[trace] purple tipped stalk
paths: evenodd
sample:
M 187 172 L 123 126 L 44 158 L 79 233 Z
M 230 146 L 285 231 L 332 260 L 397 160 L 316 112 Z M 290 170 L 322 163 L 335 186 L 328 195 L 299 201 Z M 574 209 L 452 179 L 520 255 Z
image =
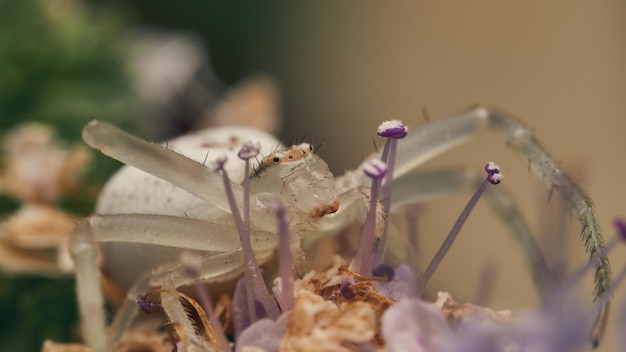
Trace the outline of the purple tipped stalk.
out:
M 231 352 L 232 350 L 221 325 L 214 312 L 210 295 L 205 285 L 203 285 L 201 277 L 200 270 L 202 264 L 202 260 L 199 256 L 186 252 L 181 257 L 181 261 L 189 276 L 194 279 L 194 288 L 200 300 L 200 304 L 208 317 L 209 321 L 222 350 L 224 351 Z
M 216 171 L 221 171 L 227 197 L 242 247 L 246 269 L 244 278 L 246 282 L 248 307 L 251 322 L 258 320 L 256 305 L 256 299 L 260 302 L 268 317 L 275 320 L 279 315 L 279 311 L 275 302 L 269 293 L 263 279 L 251 245 L 250 234 L 250 229 L 243 222 L 237 205 L 226 169 L 223 167 L 226 161 L 226 157 L 215 159 Z M 249 188 L 244 188 L 244 199 L 249 199 Z
M 388 170 L 385 177 L 385 183 L 383 187 L 382 198 L 381 203 L 383 211 L 383 223 L 381 236 L 379 241 L 376 246 L 372 260 L 372 265 L 378 265 L 383 262 L 384 252 L 386 244 L 391 204 L 391 199 L 393 179 L 393 173 L 395 165 L 395 161 L 397 146 L 397 140 L 403 138 L 407 135 L 408 129 L 401 121 L 395 120 L 390 120 L 382 123 L 379 127 L 377 133 L 378 137 L 387 137 L 381 160 L 387 164 Z
M 281 296 L 279 302 L 283 312 L 291 310 L 294 304 L 293 287 L 293 266 L 289 240 L 289 231 L 285 205 L 278 199 L 272 203 L 272 209 L 278 218 L 279 232 L 279 274 L 281 278 Z
M 369 211 L 364 223 L 361 237 L 353 265 L 353 270 L 364 277 L 369 275 L 371 257 L 376 233 L 376 222 L 378 199 L 378 195 L 382 180 L 387 171 L 387 167 L 385 163 L 375 158 L 365 165 L 364 170 L 365 175 L 373 179 L 371 189 Z
M 446 238 L 444 242 L 434 257 L 424 273 L 421 285 L 422 291 L 450 248 L 468 217 L 489 184 L 499 184 L 504 177 L 500 172 L 499 167 L 492 162 L 490 162 L 484 167 L 488 175 L 486 178 L 481 184 L 464 209 Z

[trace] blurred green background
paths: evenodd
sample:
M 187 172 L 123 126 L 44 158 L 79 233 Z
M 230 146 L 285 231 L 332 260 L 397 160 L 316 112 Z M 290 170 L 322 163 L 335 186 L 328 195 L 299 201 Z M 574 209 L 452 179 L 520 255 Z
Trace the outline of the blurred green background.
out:
M 104 9 L 100 12 L 64 1 L 1 1 L 0 7 L 0 136 L 13 127 L 29 121 L 45 122 L 53 127 L 66 146 L 79 142 L 81 126 L 94 117 L 103 115 L 121 122 L 133 108 L 132 96 L 127 76 L 119 64 L 125 60 L 123 34 L 126 20 L 120 13 Z M 75 341 L 77 312 L 74 291 L 74 280 L 70 277 L 50 278 L 30 276 L 0 275 L 0 349 L 7 351 L 40 351 L 44 339 L 63 341 Z M 90 214 L 94 201 L 93 196 L 81 193 L 59 199 L 59 206 L 72 213 L 83 216 Z M 103 158 L 97 156 L 84 181 L 95 186 L 103 183 L 118 165 Z M 4 219 L 18 207 L 18 200 L 0 194 L 0 218 Z
M 0 1 L 0 133 L 24 120 L 49 121 L 68 142 L 77 140 L 83 123 L 93 118 L 107 118 L 147 138 L 158 139 L 187 130 L 191 117 L 179 106 L 159 117 L 163 109 L 147 105 L 133 85 L 126 63 L 136 31 L 149 29 L 185 33 L 201 44 L 215 74 L 202 78 L 216 95 L 253 74 L 264 73 L 275 79 L 282 91 L 283 135 L 287 139 L 304 136 L 316 142 L 326 141 L 320 153 L 337 173 L 354 168 L 371 150 L 372 133 L 382 119 L 400 118 L 416 129 L 423 123 L 422 106 L 427 106 L 432 120 L 477 102 L 496 104 L 518 115 L 537 135 L 567 170 L 573 170 L 597 205 L 597 214 L 608 236 L 612 236 L 611 218 L 626 214 L 623 155 L 626 148 L 626 65 L 626 5 L 618 0 L 586 3 L 528 1 L 515 3 L 496 1 L 404 2 L 248 2 L 191 1 L 174 4 L 170 1 L 49 1 L 45 11 L 35 0 L 16 2 Z M 518 312 L 538 302 L 522 255 L 501 224 L 495 223 L 487 207 L 479 206 L 434 280 L 462 297 L 471 297 L 486 258 L 500 264 L 492 307 L 500 309 L 511 308 Z M 72 339 L 68 323 L 75 315 L 70 279 L 50 281 L 36 278 L 2 278 L 0 285 L 1 322 L 0 345 L 23 351 L 38 350 L 43 336 L 60 341 Z M 547 197 L 535 179 L 527 172 L 525 162 L 504 148 L 497 134 L 485 134 L 480 140 L 425 165 L 428 169 L 466 163 L 477 168 L 490 159 L 500 164 L 508 178 L 503 185 L 515 195 L 534 230 L 541 234 L 542 214 Z M 422 263 L 427 263 L 470 195 L 466 194 L 429 205 L 421 224 L 424 234 Z M 575 223 L 570 232 L 571 241 L 561 246 L 574 265 L 586 260 Z M 116 164 L 99 156 L 85 181 L 98 186 L 107 177 Z M 86 200 L 63 200 L 62 205 L 79 214 L 89 214 Z M 65 314 L 55 321 L 43 310 L 62 299 Z M 626 263 L 626 250 L 620 248 L 612 257 L 615 272 Z M 590 302 L 591 278 L 586 279 L 580 290 L 582 299 Z M 613 324 L 602 350 L 610 351 L 616 338 Z M 14 201 L 2 198 L 0 208 L 6 216 L 15 205 Z M 625 289 L 617 291 L 616 307 L 621 308 Z M 42 294 L 41 286 L 50 287 L 54 292 Z

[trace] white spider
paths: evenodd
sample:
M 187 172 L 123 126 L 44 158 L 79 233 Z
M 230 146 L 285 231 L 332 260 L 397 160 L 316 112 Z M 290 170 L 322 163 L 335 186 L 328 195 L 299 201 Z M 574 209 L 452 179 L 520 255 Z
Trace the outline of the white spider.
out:
M 268 261 L 277 245 L 276 221 L 269 209 L 269 202 L 279 195 L 287 206 L 296 245 L 309 243 L 322 235 L 335 233 L 357 220 L 362 222 L 366 214 L 370 180 L 362 174 L 362 166 L 335 179 L 324 162 L 305 144 L 284 148 L 271 136 L 259 131 L 241 127 L 228 127 L 204 130 L 171 141 L 165 146 L 150 143 L 132 136 L 104 122 L 93 121 L 84 128 L 83 138 L 87 144 L 128 165 L 118 172 L 106 185 L 99 199 L 95 215 L 80 223 L 72 236 L 71 246 L 76 262 L 78 293 L 87 341 L 94 350 L 105 350 L 109 341 L 116 341 L 129 324 L 136 311 L 135 297 L 153 287 L 154 282 L 161 282 L 166 274 L 182 270 L 178 264 L 181 251 L 195 250 L 205 253 L 202 269 L 203 278 L 208 281 L 226 280 L 240 274 L 244 266 L 239 243 L 220 175 L 207 166 L 218 157 L 227 155 L 226 168 L 231 178 L 236 199 L 240 202 L 243 196 L 244 162 L 236 157 L 241 145 L 248 140 L 259 144 L 264 158 L 257 167 L 263 170 L 250 180 L 250 225 L 254 250 L 260 262 Z M 430 198 L 476 181 L 460 170 L 446 170 L 435 173 L 409 173 L 425 161 L 465 141 L 488 126 L 503 135 L 507 145 L 521 155 L 550 191 L 556 190 L 565 208 L 580 221 L 586 248 L 590 255 L 601 254 L 595 273 L 595 296 L 599 297 L 610 285 L 609 263 L 590 199 L 558 166 L 522 124 L 506 113 L 492 108 L 474 107 L 466 111 L 431 123 L 399 140 L 394 170 L 394 185 L 391 209 L 409 201 Z M 129 289 L 128 302 L 118 313 L 110 334 L 106 337 L 103 317 L 94 316 L 94 312 L 101 314 L 102 301 L 94 242 L 98 243 L 103 255 L 103 269 L 112 280 Z M 537 284 L 547 284 L 540 274 L 541 259 L 521 218 L 503 192 L 493 191 L 489 197 L 498 209 L 498 213 L 522 242 L 528 253 Z M 192 280 L 183 275 L 173 275 L 172 287 L 182 286 Z M 599 335 L 606 320 L 606 306 L 593 333 Z M 377 153 L 368 159 L 381 157 Z

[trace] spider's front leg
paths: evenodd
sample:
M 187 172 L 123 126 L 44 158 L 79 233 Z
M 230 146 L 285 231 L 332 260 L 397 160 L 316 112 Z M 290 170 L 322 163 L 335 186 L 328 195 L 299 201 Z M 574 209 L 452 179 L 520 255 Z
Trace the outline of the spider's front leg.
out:
M 594 279 L 595 283 L 594 296 L 597 301 L 609 288 L 612 280 L 609 262 L 600 227 L 595 215 L 591 198 L 560 168 L 555 160 L 550 156 L 527 128 L 516 119 L 503 111 L 493 108 L 489 108 L 489 126 L 493 128 L 503 136 L 508 146 L 528 161 L 529 166 L 539 177 L 550 192 L 557 191 L 562 204 L 567 211 L 578 219 L 582 226 L 581 231 L 581 236 L 591 260 L 598 255 L 600 259 L 595 266 Z M 608 318 L 609 303 L 606 303 L 597 319 L 591 336 L 595 344 L 601 338 Z
M 212 170 L 208 169 L 201 161 L 205 155 L 205 162 L 209 163 L 222 153 L 227 155 L 229 150 L 238 150 L 237 145 L 221 145 L 213 146 L 210 141 L 231 135 L 230 128 L 217 129 L 200 131 L 193 140 L 197 145 L 182 145 L 178 148 L 183 151 L 193 150 L 197 154 L 197 149 L 201 149 L 201 154 L 197 155 L 192 159 L 166 147 L 152 143 L 131 135 L 108 123 L 95 120 L 87 124 L 83 130 L 83 140 L 90 146 L 109 156 L 159 179 L 167 182 L 189 193 L 188 196 L 200 198 L 212 207 L 227 214 L 231 212 L 222 178 Z M 251 220 L 259 229 L 267 231 L 274 231 L 276 223 L 265 220 L 272 217 L 270 210 L 251 193 L 250 197 L 251 211 Z M 258 131 L 244 128 L 234 128 L 234 133 L 230 138 L 242 144 L 242 137 L 237 137 L 237 133 L 259 141 L 262 145 L 262 150 L 269 150 L 277 145 L 274 138 Z M 235 182 L 230 182 L 236 199 L 243 199 L 243 189 L 241 185 Z M 173 140 L 170 144 L 190 144 L 185 140 Z M 208 157 L 207 152 L 210 146 L 213 153 Z M 239 173 L 243 176 L 243 166 Z M 232 174 L 236 174 L 232 169 L 228 171 Z M 138 182 L 153 182 L 146 180 Z
M 600 228 L 595 216 L 591 199 L 570 177 L 563 172 L 556 162 L 533 136 L 530 130 L 515 118 L 501 110 L 485 107 L 475 107 L 463 112 L 434 122 L 410 134 L 399 143 L 395 170 L 397 178 L 407 173 L 429 159 L 469 139 L 487 127 L 492 128 L 501 134 L 508 146 L 520 155 L 530 168 L 543 182 L 549 191 L 556 191 L 564 208 L 578 219 L 581 225 L 581 235 L 590 258 L 599 256 L 594 273 L 595 288 L 594 293 L 595 300 L 599 299 L 607 290 L 611 284 L 610 266 Z M 601 308 L 591 335 L 594 344 L 601 338 L 607 321 L 609 304 Z

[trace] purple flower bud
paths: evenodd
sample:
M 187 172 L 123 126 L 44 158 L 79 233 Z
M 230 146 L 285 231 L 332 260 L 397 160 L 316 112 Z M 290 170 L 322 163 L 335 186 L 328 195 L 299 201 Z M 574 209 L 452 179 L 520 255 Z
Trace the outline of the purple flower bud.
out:
M 149 314 L 150 314 L 156 310 L 158 306 L 154 303 L 147 301 L 146 297 L 142 295 L 138 295 L 136 299 L 137 302 L 140 308 L 144 313 Z
M 378 277 L 385 277 L 387 282 L 389 282 L 393 280 L 395 276 L 395 272 L 393 268 L 389 265 L 382 263 L 384 264 L 380 264 L 373 269 L 372 268 L 372 272 L 373 276 Z
M 489 163 L 485 165 L 484 169 L 488 174 L 487 179 L 490 183 L 495 185 L 500 183 L 503 179 L 504 177 L 500 172 L 500 167 L 493 162 L 489 162 Z
M 385 176 L 387 169 L 386 163 L 378 159 L 373 159 L 365 164 L 363 171 L 365 175 L 373 179 L 381 179 Z
M 345 280 L 347 281 L 342 282 L 341 286 L 340 287 L 340 291 L 344 298 L 348 299 L 349 300 L 354 298 L 355 296 L 355 292 L 352 290 L 350 281 Z
M 217 172 L 222 171 L 224 168 L 224 166 L 227 161 L 227 157 L 225 155 L 215 159 L 211 164 L 211 168 Z
M 626 220 L 622 218 L 616 218 L 614 221 L 614 225 L 618 232 L 619 237 L 622 241 L 626 241 Z
M 408 129 L 401 121 L 397 120 L 390 120 L 382 123 L 378 128 L 377 134 L 379 137 L 398 138 L 402 138 L 406 136 Z
M 259 154 L 260 150 L 260 144 L 258 143 L 255 144 L 250 141 L 248 141 L 243 144 L 239 152 L 238 151 L 238 156 L 240 159 L 247 160 L 253 158 Z
M 504 177 L 502 174 L 498 173 L 492 173 L 494 174 L 489 174 L 487 178 L 490 183 L 494 185 L 500 184 Z
M 500 172 L 500 167 L 493 162 L 489 162 L 489 163 L 485 165 L 485 171 L 489 174 L 495 174 Z

